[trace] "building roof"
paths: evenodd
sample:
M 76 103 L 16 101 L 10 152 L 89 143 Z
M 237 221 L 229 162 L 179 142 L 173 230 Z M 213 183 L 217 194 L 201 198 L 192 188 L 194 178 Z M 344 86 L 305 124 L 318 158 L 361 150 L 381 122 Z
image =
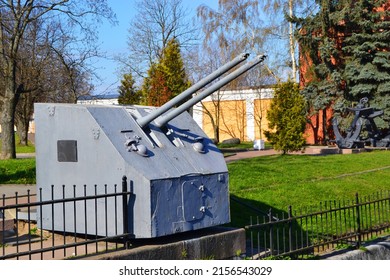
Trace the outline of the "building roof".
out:
M 102 100 L 113 99 L 117 99 L 119 96 L 119 94 L 104 94 L 100 95 L 87 95 L 81 96 L 77 99 L 80 100 Z

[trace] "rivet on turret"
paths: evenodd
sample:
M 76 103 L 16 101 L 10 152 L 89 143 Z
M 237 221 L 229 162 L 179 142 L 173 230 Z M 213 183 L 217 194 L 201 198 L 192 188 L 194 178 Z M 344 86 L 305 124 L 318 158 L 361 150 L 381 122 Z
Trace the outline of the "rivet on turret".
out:
M 204 153 L 205 151 L 204 152 L 204 147 L 203 143 L 199 142 L 197 142 L 193 144 L 193 146 L 194 150 L 200 153 Z
M 49 106 L 47 107 L 49 115 L 50 116 L 54 116 L 55 114 L 55 106 Z
M 92 130 L 93 138 L 96 140 L 98 140 L 100 136 L 100 129 L 98 128 L 93 128 Z
M 139 145 L 137 145 L 137 153 L 140 155 L 145 157 L 148 156 L 148 152 L 146 146 L 145 146 L 141 144 Z

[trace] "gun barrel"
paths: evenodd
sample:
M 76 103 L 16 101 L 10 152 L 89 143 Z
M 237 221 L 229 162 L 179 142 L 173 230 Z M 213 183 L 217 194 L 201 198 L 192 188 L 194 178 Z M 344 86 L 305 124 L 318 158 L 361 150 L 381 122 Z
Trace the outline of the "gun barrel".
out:
M 181 102 L 203 87 L 219 77 L 231 69 L 235 66 L 247 59 L 249 55 L 248 53 L 242 53 L 231 61 L 216 70 L 180 94 L 149 114 L 145 116 L 138 119 L 137 121 L 140 126 L 144 127 L 157 118 Z
M 158 127 L 161 127 L 177 116 L 205 98 L 210 95 L 236 78 L 241 75 L 253 68 L 260 63 L 263 62 L 267 55 L 258 55 L 254 60 L 249 62 L 242 66 L 237 69 L 211 86 L 178 107 L 172 110 L 166 114 L 157 118 L 155 122 Z

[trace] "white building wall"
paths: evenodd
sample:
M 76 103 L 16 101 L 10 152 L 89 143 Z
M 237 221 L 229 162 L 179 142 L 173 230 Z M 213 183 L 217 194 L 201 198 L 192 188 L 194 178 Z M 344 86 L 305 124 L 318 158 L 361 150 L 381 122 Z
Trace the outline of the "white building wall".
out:
M 86 105 L 84 104 L 91 105 L 118 105 L 118 100 L 117 98 L 107 99 L 100 99 L 96 98 L 96 99 L 83 100 L 79 100 L 78 99 L 77 104 L 81 104 Z
M 198 125 L 203 129 L 203 112 L 201 102 L 199 102 L 193 106 L 193 115 L 192 113 L 193 118 Z
M 222 101 L 236 101 L 245 100 L 246 104 L 246 115 L 247 129 L 246 133 L 248 139 L 255 140 L 255 131 L 254 104 L 256 99 L 272 99 L 274 90 L 271 88 L 251 88 L 253 89 L 234 90 L 222 91 L 216 92 L 211 95 L 203 100 L 202 102 L 210 102 L 218 99 Z M 193 118 L 202 129 L 204 129 L 203 124 L 203 113 L 201 101 L 194 106 L 193 111 Z
M 252 140 L 252 142 L 255 138 L 255 127 L 254 108 L 254 100 L 252 99 L 246 99 L 246 124 L 247 122 L 246 130 L 247 138 Z

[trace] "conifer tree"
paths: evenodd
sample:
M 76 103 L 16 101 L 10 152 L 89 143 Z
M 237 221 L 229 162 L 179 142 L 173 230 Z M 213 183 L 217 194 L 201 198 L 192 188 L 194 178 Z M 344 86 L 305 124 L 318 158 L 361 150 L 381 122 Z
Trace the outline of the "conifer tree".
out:
M 390 56 L 388 43 L 390 39 L 390 5 L 388 0 L 371 1 L 363 0 L 341 0 L 337 1 L 317 0 L 319 6 L 318 13 L 313 16 L 295 21 L 302 26 L 297 35 L 301 49 L 301 58 L 308 58 L 308 64 L 311 65 L 306 74 L 305 88 L 302 92 L 310 103 L 310 106 L 314 112 L 330 107 L 334 109 L 336 115 L 345 112 L 346 108 L 357 102 L 363 97 L 368 97 L 371 106 L 384 110 L 384 122 L 378 122 L 378 128 L 387 127 L 390 120 L 390 74 Z
M 148 71 L 148 75 L 144 80 L 142 88 L 142 92 L 148 106 L 160 106 L 168 101 L 188 88 L 190 85 L 189 79 L 188 79 L 184 68 L 184 64 L 181 56 L 179 43 L 174 38 L 168 42 L 167 47 L 163 50 L 163 54 L 158 63 L 153 63 Z
M 345 25 L 346 35 L 348 35 L 344 41 L 343 51 L 345 59 L 345 66 L 344 75 L 346 82 L 346 98 L 351 101 L 357 101 L 364 97 L 368 97 L 371 106 L 379 109 L 383 109 L 385 122 L 381 121 L 381 117 L 376 120 L 378 126 L 382 128 L 388 128 L 388 124 L 390 120 L 390 48 L 389 44 L 390 40 L 390 9 L 388 1 L 365 1 L 361 0 L 354 2 L 346 15 L 347 19 Z
M 338 45 L 340 42 L 337 35 L 342 34 L 344 29 L 338 24 L 340 16 L 334 16 L 341 7 L 348 8 L 348 3 L 343 3 L 351 0 L 339 1 L 320 0 L 315 2 L 319 4 L 318 12 L 314 15 L 296 21 L 300 26 L 300 31 L 296 34 L 300 47 L 300 54 L 301 64 L 308 66 L 303 76 L 301 72 L 300 80 L 305 84 L 302 93 L 307 101 L 310 109 L 308 113 L 308 117 L 314 116 L 322 111 L 322 130 L 324 134 L 322 137 L 318 136 L 319 125 L 312 125 L 313 133 L 315 137 L 315 143 L 318 143 L 321 138 L 325 145 L 329 137 L 328 133 L 327 112 L 327 108 L 331 107 L 342 110 L 346 107 L 345 100 L 343 94 L 343 87 L 342 76 L 344 64 Z
M 284 83 L 280 83 L 275 86 L 274 93 L 274 97 L 271 102 L 270 108 L 267 114 L 268 126 L 270 130 L 265 131 L 265 135 L 273 146 L 275 150 L 281 151 L 285 154 L 292 151 L 297 151 L 301 150 L 305 143 L 304 133 L 306 124 L 306 120 L 305 101 L 299 90 L 299 85 L 290 80 Z
M 172 94 L 172 98 L 176 96 L 185 90 L 191 85 L 188 78 L 184 68 L 184 63 L 180 51 L 180 46 L 178 40 L 173 39 L 168 42 L 166 49 L 164 49 L 161 61 L 160 62 L 162 70 L 165 74 L 166 80 L 166 84 L 169 90 Z
M 145 79 L 142 87 L 142 91 L 143 97 L 146 102 L 146 105 L 151 106 L 161 106 L 168 101 L 173 97 L 167 85 L 166 76 L 162 68 L 161 64 L 152 64 L 148 71 L 148 75 Z
M 129 73 L 124 75 L 122 81 L 121 79 L 121 84 L 118 89 L 119 93 L 118 102 L 120 104 L 140 104 L 141 100 L 141 94 L 139 90 L 135 87 L 135 81 L 131 73 Z

